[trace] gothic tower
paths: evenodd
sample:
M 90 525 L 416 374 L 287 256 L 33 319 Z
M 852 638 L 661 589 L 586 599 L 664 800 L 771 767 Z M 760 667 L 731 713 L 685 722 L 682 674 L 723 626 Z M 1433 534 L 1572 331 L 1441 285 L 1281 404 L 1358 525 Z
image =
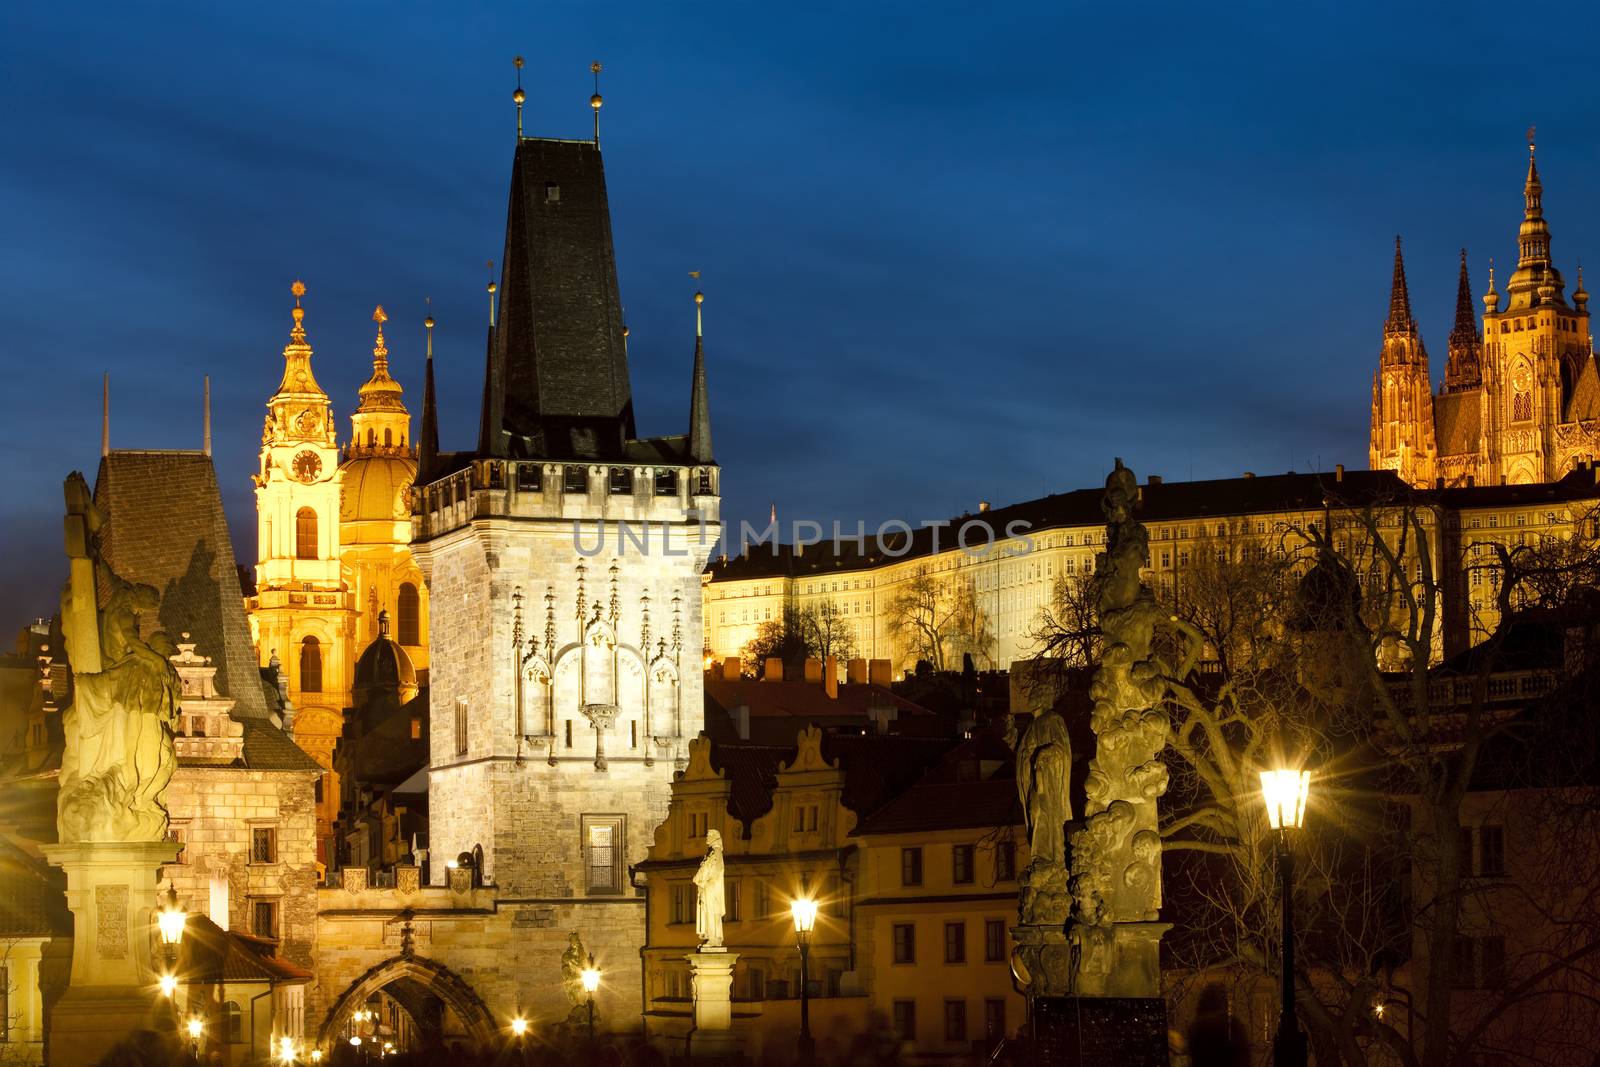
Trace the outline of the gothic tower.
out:
M 1437 453 L 1433 416 L 1432 393 L 1427 354 L 1412 312 L 1399 236 L 1396 240 L 1389 314 L 1385 324 L 1379 370 L 1374 375 L 1369 461 L 1372 469 L 1390 469 L 1415 486 L 1433 482 Z
M 269 399 L 258 472 L 254 476 L 258 521 L 257 591 L 247 604 L 262 666 L 277 659 L 287 681 L 288 695 L 296 710 L 294 729 L 297 742 L 324 767 L 331 767 L 331 752 L 343 726 L 343 709 L 349 702 L 348 682 L 354 613 L 339 561 L 340 484 L 335 423 L 329 399 L 314 378 L 300 303 L 306 287 L 297 280 L 290 343 L 282 350 L 286 366 L 277 392 Z M 326 782 L 318 812 L 319 862 L 332 864 L 327 849 L 338 792 Z
M 628 883 L 627 864 L 641 860 L 667 810 L 671 780 L 703 724 L 700 574 L 718 532 L 720 470 L 713 461 L 703 358 L 691 374 L 691 433 L 637 438 L 601 151 L 595 142 L 518 137 L 512 167 L 498 316 L 491 319 L 478 441 L 471 452 L 439 452 L 431 377 L 425 399 L 412 549 L 427 578 L 431 620 L 429 819 L 429 877 L 438 884 L 462 854 L 505 895 L 535 901 L 552 912 L 525 932 L 555 966 L 568 932 L 576 929 L 622 987 L 639 981 L 638 945 L 644 941 L 644 904 Z M 564 1015 L 567 1005 L 559 989 L 529 990 L 539 1015 Z
M 1560 424 L 1569 420 L 1566 408 L 1590 359 L 1588 300 L 1580 285 L 1570 306 L 1564 296 L 1564 282 L 1551 257 L 1549 227 L 1542 213 L 1542 188 L 1531 143 L 1524 193 L 1525 209 L 1519 232 L 1519 266 L 1508 282 L 1504 308 L 1492 284 L 1484 300 L 1484 377 L 1483 435 L 1486 454 L 1480 482 L 1516 484 L 1557 480 L 1571 467 Z

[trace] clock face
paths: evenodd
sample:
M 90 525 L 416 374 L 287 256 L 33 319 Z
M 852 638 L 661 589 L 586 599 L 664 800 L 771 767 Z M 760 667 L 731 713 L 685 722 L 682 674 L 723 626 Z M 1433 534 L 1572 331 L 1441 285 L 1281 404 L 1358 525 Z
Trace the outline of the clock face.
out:
M 322 463 L 320 459 L 313 451 L 302 451 L 295 456 L 292 462 L 292 471 L 296 478 L 307 483 L 314 481 L 320 473 L 322 468 Z

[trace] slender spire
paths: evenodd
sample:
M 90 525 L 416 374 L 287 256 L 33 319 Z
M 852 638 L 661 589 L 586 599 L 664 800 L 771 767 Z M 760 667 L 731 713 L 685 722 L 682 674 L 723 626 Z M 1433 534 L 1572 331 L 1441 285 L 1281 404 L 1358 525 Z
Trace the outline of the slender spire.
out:
M 523 107 L 525 100 L 525 94 L 521 84 L 521 72 L 524 65 L 524 59 L 521 55 L 514 57 L 514 66 L 516 70 L 516 86 L 512 98 L 517 112 L 517 136 L 519 143 L 523 136 Z
M 696 291 L 694 298 L 696 309 L 696 335 L 694 356 L 688 448 L 690 462 L 696 463 L 711 463 L 713 456 L 710 417 L 703 344 L 703 326 L 702 309 L 704 297 L 702 292 Z M 693 277 L 698 278 L 700 272 L 690 272 Z
M 1497 314 L 1500 295 L 1495 285 L 1493 257 L 1490 257 L 1488 267 L 1488 288 L 1482 298 L 1486 314 Z
M 1402 253 L 1401 239 L 1398 234 L 1395 239 L 1395 253 L 1389 314 L 1385 326 L 1385 334 L 1413 334 L 1417 331 L 1412 315 Z
M 203 383 L 203 453 L 209 458 L 212 454 L 211 409 L 211 396 L 209 375 L 205 375 Z
M 102 457 L 108 456 L 110 451 L 109 442 L 109 372 L 103 372 L 102 402 L 102 414 L 101 437 Z
M 595 90 L 590 100 L 590 104 L 594 117 L 594 143 L 598 149 L 600 141 L 600 111 L 603 101 L 599 91 L 599 75 L 602 69 L 602 64 L 597 60 L 591 63 L 590 70 L 594 77 Z
M 1463 247 L 1461 254 L 1454 326 L 1448 338 L 1448 352 L 1443 392 L 1448 392 L 1475 387 L 1481 384 L 1481 370 L 1482 338 L 1478 328 L 1467 263 L 1467 253 Z
M 1460 263 L 1454 325 L 1450 337 L 1450 345 L 1477 343 L 1482 338 L 1478 330 L 1476 312 L 1471 289 L 1466 248 L 1460 251 Z
M 387 376 L 388 352 L 383 332 L 383 324 L 389 319 L 381 305 L 377 305 L 372 316 L 373 320 L 377 325 L 373 354 L 374 377 L 381 374 Z
M 418 485 L 426 484 L 438 456 L 438 433 L 433 361 L 433 332 L 435 321 L 431 314 L 431 296 L 427 301 L 429 310 L 424 322 L 427 338 L 422 420 L 418 449 L 418 473 L 416 479 Z

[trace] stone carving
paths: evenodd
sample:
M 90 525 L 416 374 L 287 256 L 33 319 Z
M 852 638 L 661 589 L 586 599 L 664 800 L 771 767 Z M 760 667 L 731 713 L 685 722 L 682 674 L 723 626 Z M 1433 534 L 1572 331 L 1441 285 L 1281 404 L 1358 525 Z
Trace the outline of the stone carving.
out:
M 130 892 L 127 885 L 95 885 L 96 945 L 98 956 L 104 960 L 120 960 L 126 958 L 129 948 L 128 925 L 129 900 Z
M 578 931 L 572 931 L 569 936 L 569 944 L 561 957 L 562 986 L 571 1005 L 566 1023 L 570 1026 L 580 1025 L 584 1021 L 589 995 L 583 986 L 582 972 L 588 966 L 589 958 Z
M 706 831 L 707 852 L 693 879 L 697 892 L 696 932 L 704 951 L 723 950 L 723 915 L 726 909 L 723 844 L 720 832 L 714 828 Z
M 1052 710 L 1036 716 L 1015 743 L 1018 790 L 1029 833 L 1030 862 L 1021 882 L 1020 907 L 1023 922 L 1059 924 L 1066 921 L 1069 908 L 1066 865 L 1065 825 L 1072 817 L 1069 790 L 1071 759 L 1071 747 L 1064 718 Z
M 63 716 L 65 745 L 59 779 L 58 832 L 62 842 L 109 842 L 162 841 L 167 833 L 168 815 L 161 799 L 176 766 L 173 729 L 181 699 L 181 681 L 169 659 L 177 650 L 162 631 L 141 639 L 139 619 L 154 616 L 160 605 L 156 589 L 123 581 L 100 559 L 99 534 L 103 522 L 81 473 L 74 472 L 65 482 L 66 514 L 65 536 L 70 576 L 61 601 L 64 636 L 74 681 L 74 700 Z M 97 585 L 110 590 L 103 611 L 98 607 Z
M 1072 837 L 1073 944 L 1076 952 L 1074 991 L 1091 994 L 1156 995 L 1156 990 L 1115 989 L 1118 975 L 1141 976 L 1148 970 L 1142 958 L 1154 950 L 1150 937 L 1118 924 L 1149 923 L 1158 918 L 1161 898 L 1157 799 L 1167 790 L 1167 769 L 1159 758 L 1170 725 L 1160 706 L 1172 677 L 1186 676 L 1200 650 L 1194 631 L 1179 625 L 1160 607 L 1139 576 L 1148 554 L 1148 531 L 1133 517 L 1139 501 L 1135 475 L 1118 461 L 1107 481 L 1102 507 L 1107 520 L 1107 550 L 1100 564 L 1101 587 L 1097 604 L 1104 649 L 1090 689 L 1096 747 L 1086 782 L 1085 823 Z M 1176 628 L 1184 661 L 1176 671 L 1151 647 L 1158 628 Z M 1137 940 L 1139 962 L 1119 958 Z

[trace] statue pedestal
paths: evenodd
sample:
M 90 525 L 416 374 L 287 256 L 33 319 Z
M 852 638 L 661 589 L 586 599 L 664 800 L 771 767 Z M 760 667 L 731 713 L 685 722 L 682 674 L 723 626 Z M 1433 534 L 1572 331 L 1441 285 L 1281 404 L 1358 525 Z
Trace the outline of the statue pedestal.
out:
M 1014 945 L 1011 964 L 1013 976 L 1030 997 L 1063 996 L 1071 992 L 1072 948 L 1068 940 L 1064 924 L 1020 924 L 1012 929 Z
M 157 906 L 157 881 L 160 865 L 176 861 L 180 845 L 164 842 L 99 842 L 51 845 L 41 849 L 50 863 L 66 871 L 67 903 L 74 916 L 73 958 L 68 988 L 52 1009 L 50 1021 L 51 1060 L 55 1063 L 92 1064 L 136 1030 L 163 1031 L 170 1028 L 172 1016 L 158 990 L 154 951 L 157 938 L 154 917 Z
M 689 1038 L 689 1051 L 694 1062 L 731 1059 L 739 1054 L 740 1046 L 737 1036 L 732 1030 L 731 991 L 734 968 L 739 955 L 722 949 L 702 949 L 684 956 L 691 966 L 694 1004 L 694 1027 Z
M 1069 937 L 1077 954 L 1077 972 L 1074 977 L 1072 993 L 1087 997 L 1161 998 L 1159 956 L 1160 939 L 1173 924 L 1151 921 L 1120 922 L 1098 927 L 1073 924 Z

